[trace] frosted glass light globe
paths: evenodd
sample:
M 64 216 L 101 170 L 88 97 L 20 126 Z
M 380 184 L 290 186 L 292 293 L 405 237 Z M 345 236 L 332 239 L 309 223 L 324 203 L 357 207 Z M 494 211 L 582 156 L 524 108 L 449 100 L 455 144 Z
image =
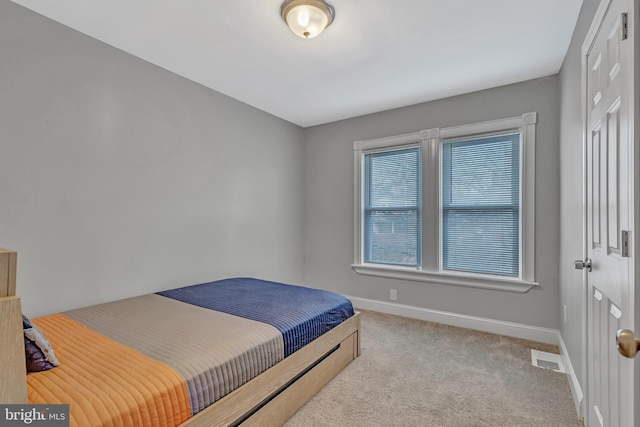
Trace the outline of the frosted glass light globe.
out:
M 332 6 L 322 0 L 287 0 L 282 4 L 281 11 L 282 17 L 288 25 L 292 32 L 303 38 L 312 38 L 317 36 L 328 26 L 332 23 L 334 16 L 334 11 Z

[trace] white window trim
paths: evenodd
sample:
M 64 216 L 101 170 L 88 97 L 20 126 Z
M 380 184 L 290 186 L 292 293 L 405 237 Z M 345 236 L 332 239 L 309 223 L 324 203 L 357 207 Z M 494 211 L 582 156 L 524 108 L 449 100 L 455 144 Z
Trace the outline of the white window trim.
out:
M 351 267 L 359 274 L 396 279 L 417 281 L 523 293 L 539 285 L 534 279 L 535 257 L 535 140 L 537 112 L 530 112 L 516 117 L 453 127 L 430 129 L 408 134 L 354 142 L 354 262 Z M 440 144 L 446 140 L 507 131 L 518 131 L 522 133 L 521 168 L 522 180 L 521 203 L 521 261 L 520 278 L 507 278 L 500 276 L 454 273 L 441 270 L 440 249 L 441 240 L 440 205 L 440 197 L 441 185 L 439 176 L 440 160 Z M 364 263 L 362 250 L 364 234 L 362 217 L 364 202 L 363 195 L 364 171 L 363 164 L 364 154 L 377 150 L 394 149 L 418 144 L 422 144 L 423 178 L 423 201 L 438 200 L 438 218 L 433 217 L 433 209 L 423 209 L 422 236 L 438 236 L 438 239 L 422 239 L 422 268 L 401 267 L 378 264 Z

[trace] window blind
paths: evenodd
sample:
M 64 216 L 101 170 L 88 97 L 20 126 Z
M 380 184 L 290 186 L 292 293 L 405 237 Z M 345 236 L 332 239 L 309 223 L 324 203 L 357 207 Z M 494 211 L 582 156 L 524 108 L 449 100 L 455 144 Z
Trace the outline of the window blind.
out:
M 364 199 L 364 262 L 418 267 L 420 265 L 421 227 L 421 147 L 403 149 L 377 153 L 365 154 L 364 181 L 365 186 Z
M 518 277 L 520 273 L 520 133 L 511 133 L 502 135 L 442 143 L 442 245 L 443 269 L 448 270 Z

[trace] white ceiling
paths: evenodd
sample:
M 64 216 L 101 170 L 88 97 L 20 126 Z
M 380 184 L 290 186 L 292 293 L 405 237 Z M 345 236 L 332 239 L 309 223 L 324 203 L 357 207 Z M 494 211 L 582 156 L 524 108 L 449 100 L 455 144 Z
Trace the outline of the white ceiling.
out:
M 12 0 L 17 3 L 79 31 L 189 79 L 298 125 L 305 127 L 531 79 L 557 73 L 561 67 L 583 0 L 330 0 L 336 11 L 335 22 L 315 39 L 305 40 L 294 35 L 280 18 L 280 0 Z

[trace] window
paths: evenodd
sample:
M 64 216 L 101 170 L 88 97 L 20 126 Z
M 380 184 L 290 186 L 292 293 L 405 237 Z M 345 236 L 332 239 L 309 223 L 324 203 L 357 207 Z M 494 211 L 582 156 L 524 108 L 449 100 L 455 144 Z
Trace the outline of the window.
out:
M 534 282 L 534 207 L 535 133 L 536 113 L 529 113 L 519 117 L 450 128 L 431 129 L 411 134 L 354 143 L 355 161 L 355 259 L 352 267 L 358 273 L 385 277 L 523 292 L 538 284 Z
M 520 150 L 520 133 L 511 133 L 503 135 L 442 143 L 442 269 L 447 270 L 519 277 Z
M 420 234 L 421 212 L 420 200 L 421 178 L 421 147 L 365 154 L 364 207 L 364 262 L 418 267 L 420 256 Z

